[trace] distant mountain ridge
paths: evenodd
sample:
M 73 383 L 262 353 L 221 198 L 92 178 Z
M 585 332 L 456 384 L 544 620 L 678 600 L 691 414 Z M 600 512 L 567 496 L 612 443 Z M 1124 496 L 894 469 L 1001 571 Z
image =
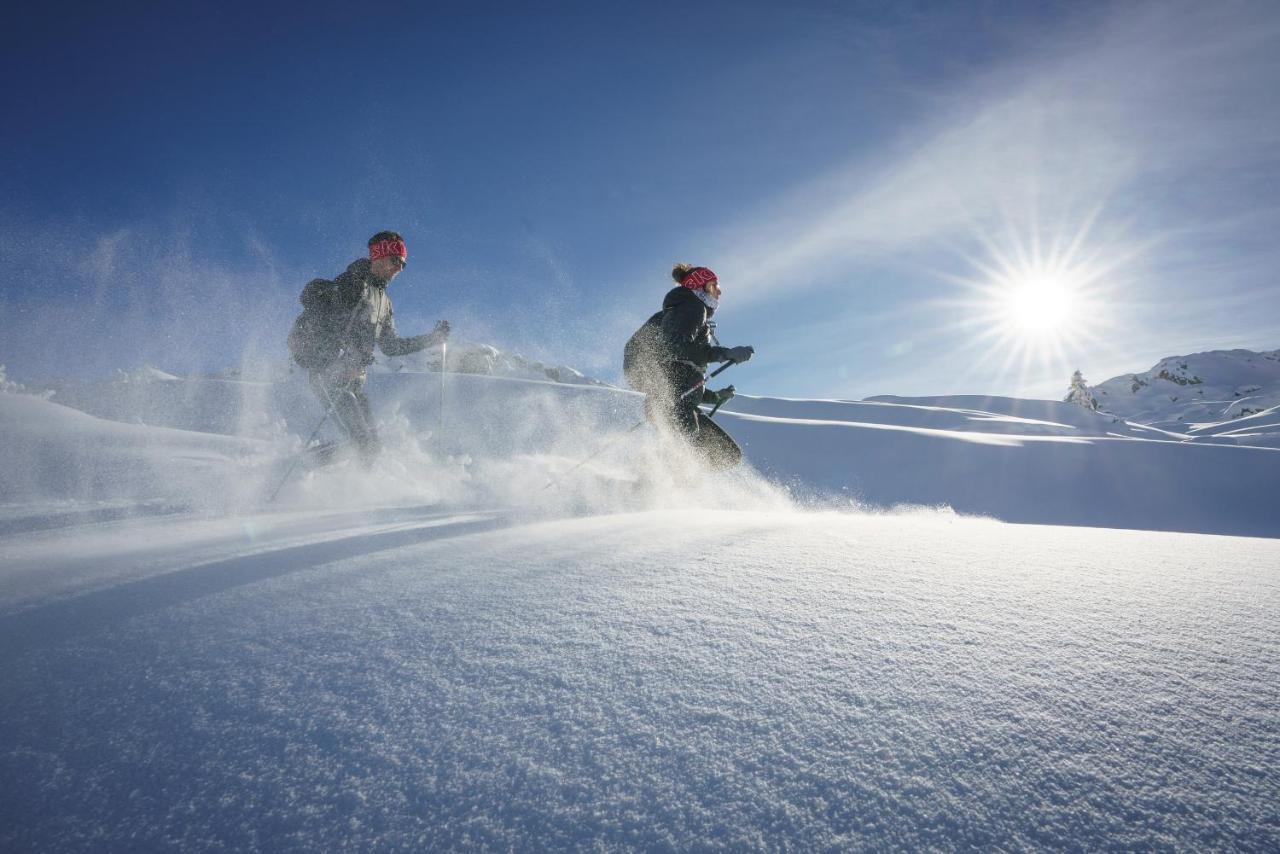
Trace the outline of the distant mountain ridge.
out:
M 589 376 L 568 365 L 551 365 L 486 344 L 456 340 L 450 342 L 447 349 L 448 373 L 498 376 L 506 378 L 540 380 L 567 384 L 612 387 L 609 383 Z M 198 380 L 252 381 L 265 382 L 280 380 L 301 369 L 289 362 L 262 364 L 247 370 L 231 369 L 209 374 L 177 375 L 148 364 L 132 370 L 118 369 L 109 380 L 91 383 L 98 386 L 104 382 L 120 385 L 131 385 Z M 437 346 L 406 356 L 393 358 L 382 356 L 367 368 L 370 374 L 396 373 L 404 370 L 438 372 L 441 368 L 441 348 Z M 78 384 L 71 381 L 53 381 L 50 386 L 59 389 Z M 3 368 L 0 364 L 0 382 L 5 382 Z
M 1235 350 L 1217 350 L 1164 358 L 1146 372 L 1117 376 L 1091 388 L 1101 409 L 1128 420 L 1181 432 L 1195 432 L 1199 427 L 1246 418 L 1251 420 L 1273 414 L 1280 423 L 1280 350 L 1263 351 Z
M 501 350 L 493 345 L 461 341 L 451 341 L 447 348 L 447 372 L 454 373 L 495 376 L 518 379 L 530 379 L 577 385 L 609 386 L 609 384 L 586 375 L 576 369 L 566 365 L 550 365 Z M 441 364 L 441 348 L 433 347 L 408 356 L 381 360 L 370 368 L 371 372 L 392 372 L 405 369 L 439 372 Z

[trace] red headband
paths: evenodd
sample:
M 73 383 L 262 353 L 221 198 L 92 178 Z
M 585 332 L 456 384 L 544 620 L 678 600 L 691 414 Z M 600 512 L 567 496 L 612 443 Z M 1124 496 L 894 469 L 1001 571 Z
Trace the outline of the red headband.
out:
M 689 272 L 681 282 L 682 287 L 698 290 L 704 289 L 709 283 L 718 281 L 716 274 L 708 268 L 702 267 L 696 267 L 689 271 Z
M 369 256 L 371 261 L 388 256 L 397 256 L 403 260 L 407 260 L 407 249 L 405 243 L 401 240 L 396 240 L 386 239 L 370 245 L 369 250 Z

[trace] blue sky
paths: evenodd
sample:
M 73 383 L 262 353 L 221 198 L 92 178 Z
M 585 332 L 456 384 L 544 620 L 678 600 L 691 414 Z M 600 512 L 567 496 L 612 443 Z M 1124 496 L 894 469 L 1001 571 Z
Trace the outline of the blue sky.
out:
M 1093 381 L 1147 368 L 1161 356 L 1206 348 L 1280 348 L 1280 8 L 1271 3 L 742 3 L 553 4 L 510 10 L 496 3 L 436 4 L 373 12 L 365 5 L 120 4 L 95 10 L 18 9 L 1 36 L 0 241 L 0 362 L 20 381 L 151 365 L 180 373 L 281 359 L 298 292 L 310 277 L 336 275 L 382 227 L 406 234 L 411 266 L 391 287 L 401 331 L 409 335 L 447 316 L 459 335 L 617 380 L 622 342 L 661 301 L 675 260 L 711 265 L 726 288 L 719 329 L 725 344 L 754 343 L 760 356 L 733 378 L 742 392 L 791 396 L 978 393 L 1060 396 L 1077 366 Z

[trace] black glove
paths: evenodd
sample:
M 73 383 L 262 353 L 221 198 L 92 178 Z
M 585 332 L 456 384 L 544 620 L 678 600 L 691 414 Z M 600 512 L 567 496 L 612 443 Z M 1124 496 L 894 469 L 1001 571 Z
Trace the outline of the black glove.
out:
M 734 397 L 736 391 L 735 386 L 731 385 L 717 391 L 708 391 L 704 398 L 704 403 L 709 403 L 719 407 Z
M 732 361 L 740 364 L 749 361 L 755 352 L 753 346 L 740 346 L 730 348 L 725 352 L 725 361 Z

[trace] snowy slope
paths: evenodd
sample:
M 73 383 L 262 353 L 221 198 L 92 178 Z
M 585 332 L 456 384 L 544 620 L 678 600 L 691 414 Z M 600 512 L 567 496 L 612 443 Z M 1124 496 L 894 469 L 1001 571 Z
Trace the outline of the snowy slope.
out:
M 233 490 L 234 470 L 230 463 L 254 447 L 250 441 L 229 436 L 115 422 L 98 418 L 29 394 L 0 393 L 0 434 L 5 452 L 0 458 L 0 503 L 13 511 L 40 501 L 102 501 L 135 499 L 142 502 L 171 501 L 187 505 L 197 504 L 214 484 L 218 490 Z
M 106 421 L 30 395 L 0 394 L 0 649 L 0 850 L 117 851 L 170 850 L 687 849 L 1160 848 L 1269 850 L 1280 842 L 1280 737 L 1273 717 L 1280 690 L 1280 535 L 1275 518 L 1280 451 L 1108 436 L 1111 424 L 1050 403 L 735 400 L 723 419 L 759 469 L 790 485 L 790 493 L 747 470 L 690 484 L 626 482 L 662 450 L 646 430 L 618 440 L 640 411 L 637 395 L 597 387 L 449 374 L 443 423 L 436 375 L 399 373 L 371 378 L 390 454 L 368 475 L 348 465 L 294 477 L 276 506 L 263 503 L 316 410 L 295 382 L 232 393 L 232 382 L 204 383 L 188 399 L 269 402 L 271 410 L 227 419 L 254 427 L 241 437 Z M 809 497 L 857 493 L 892 505 L 896 487 L 913 502 L 976 506 L 1014 489 L 1002 512 L 1080 521 L 1082 503 L 1102 510 L 1105 524 L 1266 533 L 1270 539 L 998 523 L 938 510 L 813 510 Z M 601 456 L 578 473 L 567 467 L 598 448 Z
M 1280 841 L 1280 745 L 1273 719 L 1279 681 L 1280 541 L 1024 526 L 938 516 L 672 511 L 505 525 L 499 517 L 424 510 L 345 524 L 295 517 L 245 516 L 255 540 L 209 524 L 199 548 L 152 522 L 0 538 L 8 555 L 0 580 L 56 574 L 75 592 L 52 598 L 42 577 L 0 616 L 0 842 L 7 851 L 256 850 L 260 851 L 597 848 L 686 849 L 1160 848 L 1270 850 Z M 122 576 L 106 584 L 95 570 L 103 563 Z
M 1280 404 L 1230 421 L 1193 424 L 1189 426 L 1188 433 L 1193 439 L 1205 438 L 1230 439 L 1240 444 L 1247 444 L 1268 447 L 1280 447 Z
M 720 421 L 741 441 L 749 459 L 764 475 L 807 491 L 845 495 L 861 504 L 880 507 L 903 505 L 947 506 L 959 512 L 990 516 L 1007 521 L 1280 536 L 1280 449 L 1199 445 L 1169 439 L 1133 426 L 1111 436 L 1111 420 L 1063 403 L 1019 401 L 1018 416 L 1005 415 L 989 400 L 994 412 L 911 403 L 773 401 L 765 399 L 739 399 Z
M 1245 350 L 1228 350 L 1167 357 L 1146 372 L 1115 377 L 1093 388 L 1102 409 L 1129 420 L 1185 432 L 1188 425 L 1225 422 L 1280 406 L 1280 350 L 1261 352 Z
M 739 396 L 717 417 L 743 445 L 748 462 L 768 479 L 741 484 L 753 497 L 781 485 L 799 499 L 886 508 L 901 504 L 935 506 L 1012 521 L 1251 535 L 1280 536 L 1280 449 L 1236 446 L 1237 435 L 1209 436 L 1190 444 L 1180 435 L 1124 422 L 1063 403 L 995 398 L 880 398 L 870 401 L 800 401 Z M 662 453 L 650 428 L 623 437 L 625 429 L 643 420 L 640 396 L 617 389 L 466 375 L 445 374 L 446 413 L 441 422 L 439 373 L 404 372 L 371 375 L 369 389 L 390 447 L 382 485 L 343 485 L 373 499 L 396 493 L 414 501 L 463 500 L 474 503 L 541 504 L 548 479 L 589 454 L 600 452 L 592 467 L 620 477 L 635 477 Z M 162 425 L 204 420 L 217 430 L 241 435 L 241 460 L 220 475 L 230 483 L 200 490 L 200 503 L 239 507 L 269 492 L 278 473 L 266 460 L 288 453 L 313 430 L 321 412 L 300 375 L 278 384 L 203 380 L 139 384 L 134 388 L 156 394 L 133 399 L 137 414 Z M 333 488 L 303 480 L 290 484 L 284 499 Z M 84 489 L 50 496 L 79 499 L 103 497 Z M 20 467 L 24 458 L 49 459 L 48 453 L 12 456 L 9 465 Z M 80 474 L 76 478 L 111 482 L 112 476 Z M 44 440 L 38 429 L 27 439 L 39 445 Z M 14 418 L 11 424 L 38 423 L 39 419 Z M 592 501 L 569 490 L 572 500 Z

